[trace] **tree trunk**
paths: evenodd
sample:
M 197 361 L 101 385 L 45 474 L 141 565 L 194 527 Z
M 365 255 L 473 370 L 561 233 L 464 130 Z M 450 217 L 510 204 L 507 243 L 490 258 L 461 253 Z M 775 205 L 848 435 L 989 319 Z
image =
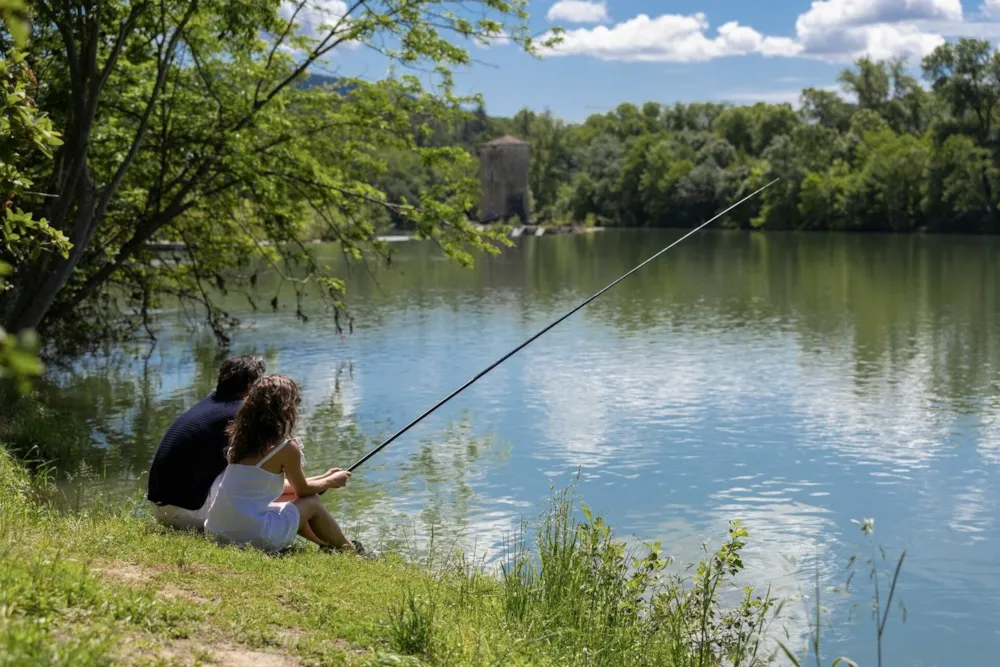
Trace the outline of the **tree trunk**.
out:
M 96 229 L 94 214 L 94 187 L 89 177 L 89 173 L 85 166 L 77 194 L 78 206 L 69 235 L 72 248 L 67 258 L 57 258 L 49 262 L 43 256 L 26 273 L 30 283 L 22 285 L 21 295 L 8 323 L 8 329 L 15 332 L 27 329 L 36 329 L 53 306 L 59 293 L 66 284 L 88 247 Z

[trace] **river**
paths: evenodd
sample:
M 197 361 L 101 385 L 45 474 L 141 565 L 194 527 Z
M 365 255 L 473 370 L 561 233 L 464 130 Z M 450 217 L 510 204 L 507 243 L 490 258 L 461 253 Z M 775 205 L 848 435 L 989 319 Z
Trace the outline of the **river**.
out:
M 347 489 L 325 495 L 337 515 L 368 538 L 426 555 L 431 539 L 446 551 L 453 544 L 489 557 L 524 518 L 537 517 L 552 486 L 563 487 L 579 472 L 578 493 L 625 538 L 663 542 L 664 550 L 686 563 L 698 556 L 699 544 L 723 540 L 728 519 L 741 519 L 750 528 L 746 577 L 781 594 L 805 594 L 788 608 L 788 632 L 800 643 L 818 571 L 831 627 L 824 629 L 825 665 L 840 653 L 873 665 L 874 635 L 866 570 L 858 573 L 848 594 L 831 590 L 845 582 L 848 557 L 869 552 L 853 519 L 871 518 L 890 562 L 908 547 L 898 594 L 907 608 L 905 624 L 895 608 L 886 630 L 885 651 L 889 665 L 991 665 L 1000 646 L 1000 532 L 995 530 L 1000 479 L 1000 238 L 709 233 L 695 235 L 518 354 L 403 437 L 356 474 Z M 264 354 L 270 370 L 293 376 L 303 388 L 303 436 L 310 470 L 345 465 L 554 318 L 680 235 L 672 231 L 608 231 L 596 234 L 521 239 L 499 257 L 479 257 L 474 269 L 462 269 L 425 242 L 398 243 L 391 269 L 355 269 L 349 281 L 356 328 L 341 340 L 321 302 L 306 299 L 307 323 L 297 320 L 288 285 L 279 288 L 273 274 L 262 279 L 263 304 L 280 288 L 282 310 L 252 312 L 244 297 L 226 297 L 229 309 L 244 318 L 232 350 Z M 66 489 L 78 501 L 102 493 L 136 492 L 160 435 L 171 419 L 210 390 L 218 360 L 209 335 L 190 331 L 180 310 L 163 314 L 157 344 L 148 356 L 82 361 L 75 374 L 59 380 L 94 427 L 96 443 L 109 452 L 102 475 L 77 474 Z

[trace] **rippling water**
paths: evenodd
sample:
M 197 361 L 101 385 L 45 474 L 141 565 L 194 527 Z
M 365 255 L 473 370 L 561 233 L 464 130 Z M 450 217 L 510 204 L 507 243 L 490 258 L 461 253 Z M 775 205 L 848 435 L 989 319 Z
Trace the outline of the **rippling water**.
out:
M 551 487 L 567 485 L 579 471 L 579 494 L 627 538 L 661 542 L 684 563 L 698 557 L 701 543 L 718 544 L 730 519 L 742 519 L 750 529 L 747 581 L 785 594 L 805 593 L 788 608 L 787 632 L 799 643 L 819 572 L 832 629 L 825 629 L 826 664 L 841 653 L 869 665 L 875 656 L 867 574 L 856 577 L 848 594 L 829 590 L 845 583 L 847 559 L 864 546 L 854 519 L 875 518 L 876 537 L 891 559 L 909 548 L 900 584 L 908 619 L 893 611 L 884 649 L 890 665 L 990 665 L 1000 644 L 1000 542 L 994 529 L 1000 478 L 1000 340 L 998 334 L 1000 243 L 993 239 L 710 233 L 691 238 L 511 359 L 387 449 L 356 475 L 348 489 L 326 496 L 340 517 L 377 539 L 401 541 L 415 550 L 455 543 L 488 555 L 526 518 L 536 517 Z M 595 235 L 524 239 L 499 258 L 480 258 L 474 270 L 463 270 L 420 243 L 401 244 L 391 271 L 356 272 L 350 282 L 357 324 L 354 335 L 341 341 L 317 302 L 308 324 L 288 312 L 244 314 L 246 327 L 235 337 L 234 350 L 265 353 L 271 370 L 292 375 L 303 387 L 304 432 L 310 468 L 345 465 L 539 328 L 676 237 L 672 232 L 607 232 Z M 94 424 L 97 440 L 112 453 L 102 490 L 140 488 L 152 451 L 170 419 L 210 390 L 217 361 L 205 335 L 188 331 L 182 313 L 166 314 L 159 343 L 147 359 L 90 360 L 61 382 Z M 231 297 L 231 308 L 245 310 L 244 301 Z M 273 280 L 263 290 L 286 291 Z

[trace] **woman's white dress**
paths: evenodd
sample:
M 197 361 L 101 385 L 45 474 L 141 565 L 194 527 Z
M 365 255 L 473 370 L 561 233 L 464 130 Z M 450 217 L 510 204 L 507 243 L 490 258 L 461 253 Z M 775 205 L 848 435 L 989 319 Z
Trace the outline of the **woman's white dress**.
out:
M 257 465 L 229 464 L 225 470 L 205 522 L 205 532 L 217 540 L 226 543 L 248 544 L 263 550 L 274 552 L 281 551 L 293 543 L 297 534 L 299 523 L 299 510 L 292 502 L 274 502 L 284 491 L 284 474 L 267 472 L 260 467 L 290 441 L 286 440 L 270 451 Z

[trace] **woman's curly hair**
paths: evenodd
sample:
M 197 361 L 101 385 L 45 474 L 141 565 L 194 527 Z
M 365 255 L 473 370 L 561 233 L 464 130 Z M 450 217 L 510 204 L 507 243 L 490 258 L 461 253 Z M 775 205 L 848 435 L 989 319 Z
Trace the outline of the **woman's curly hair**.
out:
M 252 385 L 246 398 L 227 429 L 229 440 L 226 456 L 229 463 L 236 463 L 251 457 L 262 456 L 272 447 L 292 435 L 297 422 L 300 397 L 297 385 L 290 377 L 279 375 L 264 375 Z

